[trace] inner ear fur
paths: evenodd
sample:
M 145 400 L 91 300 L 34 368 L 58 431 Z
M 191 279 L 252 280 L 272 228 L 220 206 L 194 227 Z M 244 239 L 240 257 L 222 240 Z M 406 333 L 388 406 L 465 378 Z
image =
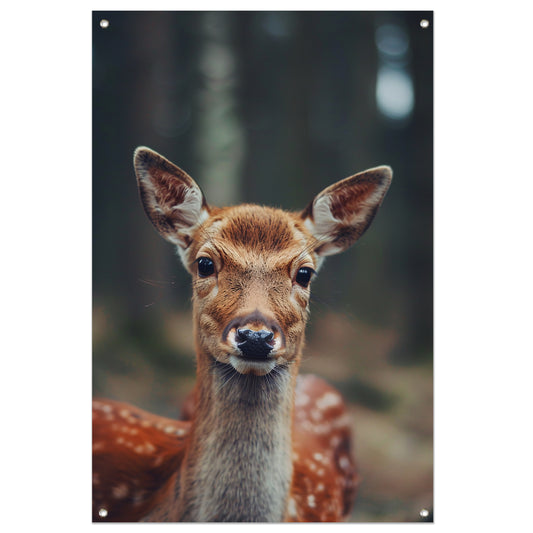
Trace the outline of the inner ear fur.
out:
M 306 226 L 317 240 L 315 251 L 320 256 L 332 255 L 343 251 L 355 243 L 369 227 L 390 185 L 392 178 L 392 169 L 387 166 L 379 166 L 365 171 L 344 179 L 330 186 L 319 193 L 300 215 Z
M 138 147 L 134 154 L 134 165 L 140 196 L 145 212 L 158 232 L 167 240 L 184 249 L 190 245 L 192 231 L 208 217 L 209 207 L 199 187 L 191 177 L 181 169 L 156 152 L 146 147 Z

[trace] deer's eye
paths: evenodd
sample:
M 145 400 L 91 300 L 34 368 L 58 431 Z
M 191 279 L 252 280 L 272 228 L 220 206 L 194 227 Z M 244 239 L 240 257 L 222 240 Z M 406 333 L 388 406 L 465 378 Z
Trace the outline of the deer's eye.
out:
M 210 258 L 205 257 L 201 257 L 198 261 L 198 273 L 200 277 L 207 277 L 211 276 L 214 272 L 215 268 L 214 263 Z
M 296 283 L 300 285 L 305 288 L 308 286 L 312 276 L 315 272 L 314 270 L 308 267 L 303 267 L 298 270 L 298 271 L 295 278 Z

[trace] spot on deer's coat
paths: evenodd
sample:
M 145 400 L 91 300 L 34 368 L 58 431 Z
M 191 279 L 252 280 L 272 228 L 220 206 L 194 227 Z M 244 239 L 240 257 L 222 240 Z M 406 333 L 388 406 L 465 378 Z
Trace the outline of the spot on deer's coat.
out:
M 340 469 L 347 470 L 350 466 L 350 461 L 346 455 L 344 455 L 339 458 L 339 466 L 342 468 Z
M 349 415 L 346 413 L 332 421 L 332 425 L 334 429 L 346 429 L 348 428 L 350 423 L 350 419 Z
M 310 400 L 309 396 L 306 394 L 302 393 L 297 395 L 296 394 L 295 405 L 297 407 L 302 407 L 308 404 Z M 302 412 L 304 411 L 299 411 Z
M 302 422 L 302 426 L 304 430 L 309 431 L 314 431 L 315 427 L 308 419 L 306 419 Z
M 317 422 L 321 421 L 323 418 L 323 416 L 321 412 L 317 409 L 313 409 L 310 414 L 312 419 Z
M 326 423 L 321 423 L 323 424 L 316 424 L 312 425 L 312 429 L 315 434 L 319 435 L 323 435 L 328 434 L 331 430 L 330 426 Z
M 331 447 L 334 449 L 341 443 L 341 438 L 337 435 L 335 435 L 331 437 L 330 442 Z
M 122 483 L 122 484 L 112 488 L 112 494 L 115 499 L 121 499 L 125 498 L 128 494 L 129 490 L 126 484 Z
M 314 494 L 309 494 L 307 497 L 307 503 L 310 508 L 314 508 L 316 507 L 315 496 Z
M 335 393 L 331 392 L 327 392 L 320 398 L 316 402 L 317 407 L 322 410 L 332 407 L 337 406 L 341 404 L 341 400 L 339 395 Z
M 295 414 L 295 416 L 298 421 L 302 421 L 306 419 L 307 419 L 307 412 L 302 409 L 296 409 Z
M 105 413 L 111 413 L 112 411 L 112 407 L 109 405 L 101 402 L 95 401 L 93 403 L 94 408 L 98 410 L 102 411 Z
M 288 502 L 288 513 L 291 518 L 297 518 L 297 510 L 295 500 L 291 497 Z

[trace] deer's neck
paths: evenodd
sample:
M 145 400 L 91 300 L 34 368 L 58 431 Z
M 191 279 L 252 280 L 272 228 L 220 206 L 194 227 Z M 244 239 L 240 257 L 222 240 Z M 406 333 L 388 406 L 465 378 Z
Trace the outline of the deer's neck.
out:
M 292 476 L 292 412 L 294 381 L 288 369 L 264 376 L 241 375 L 228 366 L 214 363 L 199 382 L 201 390 L 191 442 L 181 474 L 180 490 L 181 512 L 180 521 L 244 521 L 255 522 L 281 521 L 284 517 L 287 498 Z

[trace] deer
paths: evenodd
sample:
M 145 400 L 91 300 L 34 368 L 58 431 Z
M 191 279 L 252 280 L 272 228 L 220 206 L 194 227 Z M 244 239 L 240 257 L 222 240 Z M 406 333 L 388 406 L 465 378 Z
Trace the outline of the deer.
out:
M 199 186 L 187 173 L 147 146 L 134 151 L 134 167 L 143 208 L 158 233 L 175 247 L 185 269 L 192 275 L 192 308 L 196 358 L 196 381 L 179 420 L 158 416 L 124 402 L 99 398 L 93 399 L 93 521 L 130 522 L 331 522 L 345 520 L 351 512 L 359 481 L 355 463 L 348 410 L 340 393 L 323 379 L 311 374 L 299 374 L 310 302 L 310 286 L 326 257 L 343 251 L 355 243 L 369 227 L 391 183 L 392 171 L 387 165 L 372 168 L 334 183 L 315 196 L 303 211 L 293 212 L 266 206 L 243 204 L 219 208 L 208 204 Z

